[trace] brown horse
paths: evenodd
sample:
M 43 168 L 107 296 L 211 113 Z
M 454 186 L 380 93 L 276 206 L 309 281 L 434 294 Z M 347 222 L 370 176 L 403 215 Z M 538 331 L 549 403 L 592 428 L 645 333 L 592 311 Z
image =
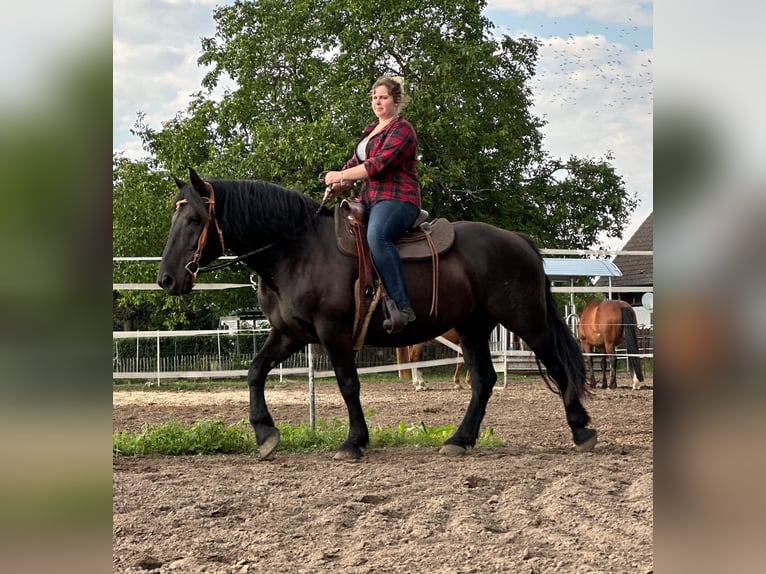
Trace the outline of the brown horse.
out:
M 613 389 L 617 387 L 616 380 L 617 357 L 615 351 L 615 347 L 625 340 L 629 356 L 629 364 L 633 374 L 633 389 L 637 390 L 644 379 L 642 371 L 637 340 L 637 322 L 635 312 L 628 302 L 617 300 L 592 300 L 585 307 L 580 317 L 578 329 L 578 334 L 584 354 L 589 354 L 587 363 L 590 368 L 590 387 L 596 386 L 593 364 L 593 352 L 595 348 L 602 349 L 604 353 L 601 357 L 602 383 L 600 388 L 607 388 L 606 377 L 606 358 L 610 358 L 611 377 L 609 387 Z
M 405 347 L 400 347 L 396 349 L 398 364 L 413 363 L 420 361 L 423 351 L 425 343 L 418 343 L 413 345 Z M 416 391 L 426 390 L 426 382 L 422 376 L 421 369 L 414 367 L 411 370 L 411 377 Z M 453 382 L 456 390 L 464 389 L 460 382 L 460 376 L 463 366 L 463 362 L 457 362 L 453 377 Z M 456 345 L 460 344 L 459 335 L 455 329 L 451 329 L 439 336 Z M 399 377 L 405 380 L 410 378 L 410 370 L 403 369 L 399 371 Z M 470 384 L 470 371 L 467 372 L 465 383 Z M 438 345 L 442 344 L 436 339 L 428 342 Z
M 369 432 L 362 405 L 353 336 L 355 309 L 353 290 L 358 271 L 357 261 L 338 250 L 333 213 L 309 197 L 266 181 L 217 179 L 205 181 L 190 168 L 190 184 L 177 179 L 178 191 L 168 239 L 159 265 L 158 284 L 170 295 L 190 294 L 198 275 L 216 267 L 208 265 L 230 249 L 258 275 L 258 303 L 271 324 L 271 332 L 249 367 L 250 419 L 262 457 L 268 456 L 280 443 L 280 433 L 267 407 L 265 382 L 270 371 L 309 343 L 321 343 L 329 355 L 349 417 L 349 434 L 335 455 L 337 459 L 359 459 L 369 443 Z M 448 456 L 462 455 L 475 445 L 497 377 L 489 344 L 489 335 L 499 323 L 520 336 L 548 371 L 542 377 L 562 399 L 564 412 L 575 446 L 582 451 L 592 450 L 597 442 L 597 431 L 589 427 L 590 418 L 580 399 L 587 395 L 584 360 L 578 344 L 557 309 L 540 251 L 528 236 L 477 222 L 453 222 L 455 237 L 453 247 L 439 258 L 438 313 L 429 314 L 432 299 L 433 271 L 431 261 L 404 261 L 407 288 L 417 319 L 401 332 L 390 335 L 384 328 L 383 306 L 378 305 L 370 319 L 365 342 L 371 346 L 401 347 L 429 340 L 454 327 L 459 334 L 467 365 L 471 372 L 471 396 L 461 423 L 439 451 Z

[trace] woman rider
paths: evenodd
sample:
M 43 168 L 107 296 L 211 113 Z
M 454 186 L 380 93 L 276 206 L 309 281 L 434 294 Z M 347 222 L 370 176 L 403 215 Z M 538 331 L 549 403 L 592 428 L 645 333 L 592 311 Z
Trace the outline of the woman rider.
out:
M 389 333 L 397 333 L 416 318 L 407 294 L 401 259 L 395 244 L 397 239 L 408 230 L 420 213 L 421 205 L 420 185 L 416 168 L 418 141 L 413 125 L 399 115 L 403 104 L 402 84 L 390 76 L 381 76 L 374 84 L 371 91 L 371 105 L 377 120 L 365 128 L 352 156 L 340 171 L 329 171 L 324 179 L 333 194 L 348 190 L 355 180 L 363 181 L 360 197 L 368 212 L 367 238 L 375 265 L 389 296 L 396 305 L 396 311 L 382 324 Z

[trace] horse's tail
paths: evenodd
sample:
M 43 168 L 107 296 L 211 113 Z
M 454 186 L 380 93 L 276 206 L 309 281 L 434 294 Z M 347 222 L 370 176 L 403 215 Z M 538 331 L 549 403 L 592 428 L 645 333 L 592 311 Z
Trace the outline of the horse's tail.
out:
M 546 326 L 551 336 L 553 344 L 553 351 L 560 359 L 567 385 L 562 398 L 565 405 L 570 405 L 572 401 L 590 395 L 590 391 L 586 387 L 585 363 L 580 345 L 559 313 L 553 296 L 549 277 L 545 274 L 546 320 Z M 538 247 L 529 236 L 520 232 L 516 233 L 527 243 L 536 254 L 542 265 L 543 257 Z M 543 370 L 539 358 L 535 356 L 539 372 L 549 389 L 556 393 L 561 394 L 560 388 L 554 387 Z
M 637 337 L 637 324 L 635 314 L 631 308 L 623 307 L 621 312 L 623 327 L 623 332 L 629 357 L 629 362 L 630 366 L 637 378 L 639 382 L 643 382 L 644 378 L 642 370 L 640 358 L 637 356 L 639 352 Z
M 555 354 L 560 358 L 567 384 L 563 397 L 564 405 L 569 405 L 573 400 L 582 398 L 590 393 L 585 384 L 586 377 L 584 360 L 580 346 L 559 313 L 552 293 L 550 280 L 546 275 L 546 298 L 547 316 L 546 320 L 548 330 L 551 334 Z M 559 389 L 553 387 L 541 367 L 540 362 L 536 359 L 540 373 L 549 388 L 556 393 L 561 394 Z

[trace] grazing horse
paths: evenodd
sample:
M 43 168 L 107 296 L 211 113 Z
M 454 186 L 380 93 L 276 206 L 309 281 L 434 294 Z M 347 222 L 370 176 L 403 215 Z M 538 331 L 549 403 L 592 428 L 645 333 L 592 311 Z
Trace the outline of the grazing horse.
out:
M 360 459 L 369 442 L 369 433 L 360 399 L 360 384 L 355 359 L 353 329 L 355 315 L 354 284 L 358 271 L 357 261 L 337 249 L 333 212 L 307 196 L 267 182 L 248 180 L 204 180 L 191 168 L 189 184 L 175 178 L 179 191 L 168 237 L 159 266 L 158 283 L 169 295 L 190 294 L 199 272 L 229 249 L 258 274 L 258 300 L 272 327 L 267 340 L 250 365 L 247 378 L 250 397 L 249 418 L 257 439 L 260 457 L 269 456 L 281 439 L 265 400 L 265 382 L 270 371 L 309 343 L 319 343 L 327 350 L 349 417 L 349 432 L 334 459 Z M 455 240 L 450 250 L 441 256 L 438 269 L 438 313 L 429 314 L 432 296 L 432 266 L 430 261 L 404 261 L 405 280 L 417 320 L 395 335 L 384 330 L 382 304 L 376 307 L 370 319 L 365 343 L 374 346 L 402 347 L 431 339 L 455 326 L 471 373 L 471 397 L 462 422 L 440 449 L 441 454 L 456 456 L 475 446 L 487 405 L 497 379 L 488 342 L 490 333 L 499 322 L 522 337 L 548 371 L 541 374 L 549 388 L 560 394 L 575 446 L 582 451 L 592 450 L 597 440 L 596 430 L 588 427 L 590 418 L 580 400 L 587 394 L 584 362 L 580 348 L 556 309 L 540 251 L 527 236 L 478 222 L 454 222 Z
M 608 355 L 610 360 L 611 376 L 609 388 L 617 388 L 616 377 L 617 357 L 615 351 L 615 347 L 625 340 L 629 358 L 629 363 L 633 376 L 633 389 L 637 390 L 644 379 L 642 371 L 637 339 L 637 322 L 635 312 L 628 302 L 617 300 L 592 300 L 586 304 L 579 319 L 578 334 L 581 343 L 582 349 L 585 354 L 593 353 L 594 349 L 603 349 L 604 353 L 601 357 L 602 383 L 600 388 L 607 388 L 606 377 L 606 360 Z M 588 360 L 590 371 L 590 387 L 596 386 L 593 364 L 594 355 L 590 354 Z
M 411 363 L 415 363 L 421 360 L 424 347 L 424 343 L 418 343 L 405 347 L 400 347 L 396 349 L 398 364 Z M 410 370 L 400 370 L 399 373 L 400 378 L 405 379 L 409 378 L 410 372 L 414 387 L 416 391 L 426 390 L 426 383 L 422 375 L 421 369 L 414 367 Z M 456 390 L 463 390 L 460 380 L 460 376 L 463 366 L 463 362 L 457 362 L 453 377 L 453 382 Z M 455 329 L 451 329 L 439 336 L 456 345 L 460 345 L 459 335 Z M 467 371 L 466 380 L 467 385 L 470 381 L 470 371 Z M 437 338 L 429 342 L 437 345 L 441 345 Z

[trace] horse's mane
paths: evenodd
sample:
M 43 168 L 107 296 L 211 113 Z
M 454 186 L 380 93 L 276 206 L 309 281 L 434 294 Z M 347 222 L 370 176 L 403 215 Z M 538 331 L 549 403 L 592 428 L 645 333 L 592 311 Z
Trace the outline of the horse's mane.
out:
M 299 237 L 315 227 L 316 220 L 314 215 L 319 207 L 318 202 L 294 190 L 288 189 L 272 183 L 258 180 L 210 180 L 216 192 L 216 202 L 220 204 L 220 222 L 223 227 L 239 237 L 244 238 L 258 236 L 289 238 Z

